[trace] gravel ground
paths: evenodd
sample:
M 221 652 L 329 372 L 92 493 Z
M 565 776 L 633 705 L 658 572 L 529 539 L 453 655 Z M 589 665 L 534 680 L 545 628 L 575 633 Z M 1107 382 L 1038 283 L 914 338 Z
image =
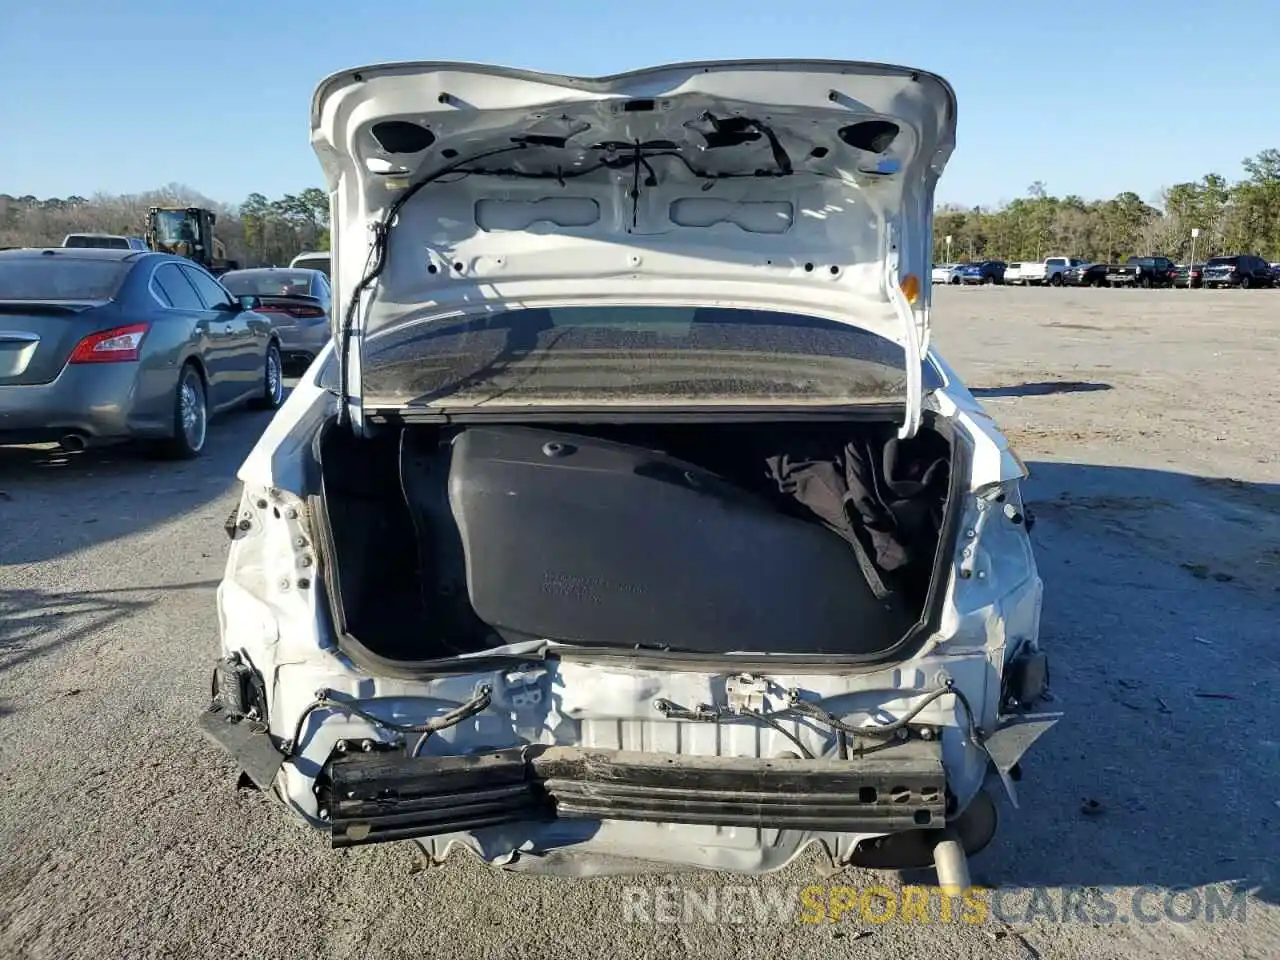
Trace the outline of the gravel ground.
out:
M 1054 687 L 1068 716 L 1029 757 L 1020 810 L 1005 809 L 1000 837 L 972 863 L 975 879 L 1010 891 L 999 921 L 872 924 L 856 910 L 839 923 L 743 922 L 633 923 L 626 910 L 629 887 L 740 884 L 749 900 L 820 882 L 813 859 L 761 880 L 723 877 L 563 880 L 504 874 L 461 858 L 425 868 L 409 844 L 334 852 L 253 791 L 236 791 L 233 768 L 194 730 L 216 644 L 214 591 L 227 546 L 220 524 L 235 502 L 234 470 L 266 420 L 240 413 L 213 427 L 207 458 L 188 465 L 155 465 L 118 450 L 68 457 L 36 447 L 0 451 L 0 958 L 416 956 L 719 957 L 969 956 L 1001 958 L 1274 958 L 1280 954 L 1280 512 L 1279 292 L 1138 291 L 941 289 L 935 297 L 936 342 L 1009 432 L 1031 467 L 1039 562 L 1048 587 L 1042 634 L 1054 653 Z M 1172 904 L 1184 919 L 1228 882 L 1249 888 L 1244 918 L 1142 921 L 1130 917 L 1133 893 L 1147 885 L 1188 888 Z M 1078 888 L 1103 888 L 1118 918 L 1063 907 Z M 831 883 L 899 885 L 899 877 L 854 874 Z M 1144 911 L 1160 914 L 1165 895 L 1150 893 Z

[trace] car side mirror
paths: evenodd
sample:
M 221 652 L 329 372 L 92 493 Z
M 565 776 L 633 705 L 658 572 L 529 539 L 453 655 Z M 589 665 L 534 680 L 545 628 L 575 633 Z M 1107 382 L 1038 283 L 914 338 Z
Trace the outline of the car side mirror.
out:
M 236 298 L 240 311 L 249 311 L 256 310 L 260 305 L 260 301 L 257 296 L 249 295 L 241 295 Z

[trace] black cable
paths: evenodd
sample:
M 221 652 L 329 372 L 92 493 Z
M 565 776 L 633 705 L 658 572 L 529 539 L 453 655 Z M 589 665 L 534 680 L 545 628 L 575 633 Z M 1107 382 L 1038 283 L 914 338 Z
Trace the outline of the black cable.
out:
M 286 760 L 297 756 L 304 726 L 311 714 L 320 709 L 331 709 L 349 716 L 356 716 L 372 724 L 395 732 L 406 733 L 418 733 L 423 735 L 415 748 L 415 756 L 417 750 L 430 734 L 458 723 L 487 709 L 491 702 L 492 694 L 491 687 L 481 686 L 476 696 L 449 713 L 422 724 L 403 724 L 381 718 L 347 701 L 335 700 L 325 692 L 303 710 L 296 723 L 293 739 L 284 745 L 283 751 Z M 367 698 L 360 702 L 368 703 L 407 699 L 403 697 Z
M 790 732 L 777 720 L 773 717 L 745 707 L 739 712 L 745 716 L 751 717 L 765 723 L 780 733 L 797 746 L 805 758 L 812 760 L 817 758 L 804 744 L 799 737 Z M 732 719 L 733 714 L 727 716 Z
M 375 227 L 375 239 L 366 263 L 366 272 L 351 294 L 342 324 L 338 358 L 339 376 L 339 400 L 338 423 L 345 426 L 348 417 L 349 381 L 349 365 L 347 361 L 355 315 L 361 294 L 382 272 L 386 264 L 386 252 L 392 223 L 404 205 L 424 187 L 470 163 L 500 154 L 526 149 L 526 144 L 519 143 L 483 152 L 449 163 L 418 181 L 397 198 L 381 221 Z
M 482 688 L 480 695 L 461 705 L 453 711 L 434 719 L 427 724 L 427 729 L 423 730 L 410 755 L 417 758 L 422 747 L 433 733 L 454 726 L 479 713 L 488 707 L 491 701 L 491 690 L 487 686 Z
M 778 169 L 778 176 L 789 176 L 793 171 L 793 165 L 790 157 L 771 127 L 762 122 L 747 117 L 744 122 L 758 131 L 766 137 L 770 147 L 774 162 Z
M 638 213 L 640 194 L 640 174 L 642 159 L 641 148 L 638 140 L 633 152 L 632 188 L 631 192 L 632 208 L 632 229 L 636 230 L 638 223 Z
M 798 700 L 774 715 L 794 713 L 825 723 L 837 732 L 843 732 L 856 737 L 869 737 L 881 739 L 893 738 L 904 727 L 927 707 L 939 698 L 948 694 L 954 695 L 965 710 L 971 738 L 981 745 L 983 737 L 970 703 L 964 693 L 952 685 L 947 685 L 928 692 L 922 701 L 907 713 L 890 724 L 871 726 L 855 726 L 845 723 L 811 702 Z

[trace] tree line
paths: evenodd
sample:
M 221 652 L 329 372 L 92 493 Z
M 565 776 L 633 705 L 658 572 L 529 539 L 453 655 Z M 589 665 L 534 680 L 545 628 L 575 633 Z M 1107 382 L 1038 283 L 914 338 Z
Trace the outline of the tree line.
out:
M 1078 196 L 1051 196 L 1043 182 L 1032 183 L 1026 195 L 998 208 L 943 206 L 934 213 L 934 261 L 995 259 L 1007 261 L 1040 260 L 1053 255 L 1077 256 L 1093 262 L 1115 262 L 1131 255 L 1163 255 L 1186 261 L 1192 256 L 1192 229 L 1200 231 L 1195 241 L 1195 257 L 1199 262 L 1212 255 L 1254 254 L 1280 262 L 1280 149 L 1268 149 L 1243 161 L 1244 178 L 1233 182 L 1218 174 L 1208 174 L 1196 181 L 1168 186 L 1149 204 L 1133 192 L 1124 192 L 1111 199 L 1087 201 Z M 945 237 L 951 236 L 949 256 Z
M 247 266 L 286 264 L 301 251 L 329 248 L 329 206 L 327 193 L 315 187 L 272 200 L 260 193 L 253 193 L 237 207 L 219 203 L 184 185 L 175 184 L 141 194 L 77 196 L 41 200 L 35 197 L 0 194 L 0 246 L 38 247 L 60 245 L 65 234 L 88 232 L 143 236 L 147 212 L 151 206 L 206 207 L 217 214 L 214 233 L 226 246 L 228 258 Z
M 1243 178 L 1235 182 L 1215 173 L 1167 188 L 1149 202 L 1128 191 L 1106 200 L 1086 200 L 1078 196 L 1054 197 L 1043 182 L 1033 182 L 1026 196 L 997 207 L 946 205 L 934 212 L 934 260 L 961 259 L 1040 260 L 1053 255 L 1078 256 L 1095 262 L 1120 260 L 1130 255 L 1166 255 L 1183 261 L 1191 257 L 1192 229 L 1197 228 L 1196 260 L 1218 254 L 1249 253 L 1280 262 L 1280 149 L 1268 149 L 1243 161 Z M 177 184 L 143 194 L 41 199 L 0 194 L 0 247 L 57 245 L 68 232 L 102 232 L 141 235 L 149 206 L 204 206 L 218 213 L 216 235 L 227 245 L 228 257 L 247 265 L 282 265 L 304 250 L 329 249 L 328 195 L 313 187 L 274 200 L 255 192 L 236 207 L 218 203 L 187 187 Z

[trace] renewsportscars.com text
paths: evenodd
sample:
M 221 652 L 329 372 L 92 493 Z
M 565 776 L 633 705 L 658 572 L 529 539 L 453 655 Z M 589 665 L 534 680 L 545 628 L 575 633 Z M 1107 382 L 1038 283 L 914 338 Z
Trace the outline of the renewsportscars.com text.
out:
M 706 887 L 626 887 L 623 891 L 624 922 L 671 924 L 704 923 L 769 924 L 790 923 L 818 924 L 850 921 L 876 924 L 899 923 L 1080 923 L 1093 925 L 1210 922 L 1245 922 L 1249 889 L 1242 884 L 1225 883 L 1192 888 L 1138 887 L 969 888 L 946 892 L 936 887 L 908 886 L 896 889 L 883 886 L 817 885 L 782 887 L 734 885 Z

